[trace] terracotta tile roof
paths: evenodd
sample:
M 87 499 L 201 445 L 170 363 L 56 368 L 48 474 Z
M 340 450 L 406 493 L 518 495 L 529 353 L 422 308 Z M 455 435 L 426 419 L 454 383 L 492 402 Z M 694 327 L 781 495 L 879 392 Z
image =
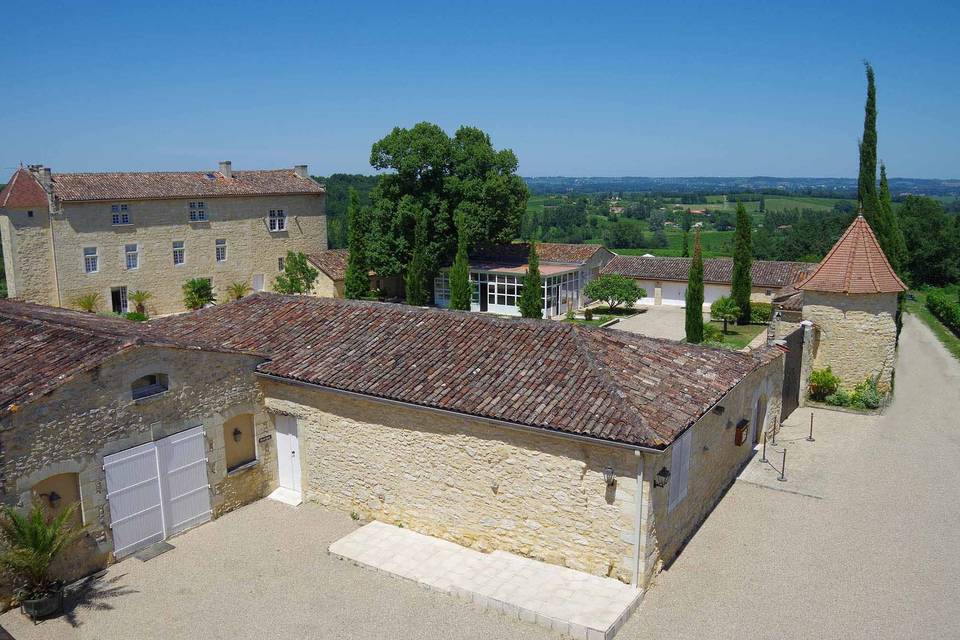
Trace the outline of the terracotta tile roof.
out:
M 52 174 L 54 194 L 64 201 L 124 200 L 259 195 L 324 194 L 324 187 L 312 179 L 299 177 L 292 169 L 273 170 L 234 171 L 229 179 L 218 171 L 168 172 L 78 173 L 56 173 Z
M 333 249 L 311 254 L 307 256 L 308 261 L 324 273 L 333 280 L 343 280 L 348 266 L 349 253 L 349 249 Z
M 585 264 L 596 255 L 597 251 L 608 251 L 600 244 L 537 243 L 538 255 L 541 263 L 552 263 L 576 265 Z M 529 256 L 529 243 L 514 243 L 495 246 L 476 255 L 470 255 L 470 262 L 480 264 L 492 263 L 517 266 L 525 265 Z
M 848 228 L 813 272 L 797 286 L 801 290 L 855 294 L 897 293 L 907 290 L 906 286 L 895 273 L 879 244 L 871 228 L 863 216 L 859 215 Z
M 617 255 L 603 268 L 602 273 L 618 274 L 640 279 L 678 281 L 687 281 L 691 259 L 679 257 L 650 257 Z M 816 267 L 815 263 L 755 260 L 752 264 L 751 273 L 753 286 L 779 288 L 793 283 L 808 272 Z M 732 283 L 733 261 L 729 257 L 704 260 L 704 282 L 714 284 L 728 284 Z
M 46 194 L 41 186 L 30 172 L 24 168 L 19 168 L 12 176 L 0 194 L 0 208 L 29 208 L 33 207 L 45 209 L 48 205 L 48 200 Z
M 148 324 L 13 300 L 0 299 L 0 417 L 48 393 L 83 372 L 126 350 L 147 345 L 183 348 L 187 346 L 163 335 Z M 209 349 L 226 351 L 210 344 Z
M 349 300 L 258 293 L 239 301 L 153 322 L 158 331 L 177 341 L 264 352 L 271 359 L 258 367 L 262 373 L 330 388 L 614 442 L 662 448 L 692 424 L 750 372 L 779 356 L 775 349 L 748 354 L 644 337 L 635 334 L 552 322 L 497 318 L 486 315 Z

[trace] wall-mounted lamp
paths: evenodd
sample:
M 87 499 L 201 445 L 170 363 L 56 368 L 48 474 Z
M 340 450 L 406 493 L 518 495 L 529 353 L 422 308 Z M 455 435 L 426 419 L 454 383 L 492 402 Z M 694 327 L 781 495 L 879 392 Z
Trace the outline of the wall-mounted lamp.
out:
M 61 496 L 55 491 L 51 491 L 50 493 L 46 493 L 40 494 L 40 496 L 46 498 L 51 508 L 55 509 L 57 505 L 61 500 Z
M 242 436 L 242 432 L 239 428 L 235 428 L 232 433 L 233 438 L 235 442 L 240 442 Z
M 669 481 L 670 475 L 670 471 L 666 467 L 662 467 L 660 471 L 656 475 L 654 482 L 654 486 L 658 488 L 665 487 Z
M 603 475 L 605 483 L 609 486 L 612 486 L 615 482 L 614 471 L 612 467 L 606 467 L 603 471 Z

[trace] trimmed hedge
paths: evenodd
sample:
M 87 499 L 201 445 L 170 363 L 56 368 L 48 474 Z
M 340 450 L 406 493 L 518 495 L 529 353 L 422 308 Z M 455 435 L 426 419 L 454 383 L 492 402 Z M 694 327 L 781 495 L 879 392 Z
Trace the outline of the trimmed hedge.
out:
M 960 336 L 960 303 L 950 300 L 944 292 L 940 291 L 931 291 L 927 296 L 926 301 L 926 305 L 933 315 L 939 319 L 945 326 L 958 336 Z
M 751 302 L 751 324 L 764 324 L 769 323 L 772 317 L 772 303 L 755 302 Z

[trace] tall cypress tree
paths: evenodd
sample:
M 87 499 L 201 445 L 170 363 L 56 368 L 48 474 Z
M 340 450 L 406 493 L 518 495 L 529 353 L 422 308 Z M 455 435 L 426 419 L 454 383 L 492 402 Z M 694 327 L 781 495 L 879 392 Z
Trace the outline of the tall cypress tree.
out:
M 752 256 L 751 233 L 751 223 L 750 218 L 743 203 L 738 200 L 736 218 L 736 224 L 731 293 L 731 297 L 740 310 L 739 324 L 749 324 L 751 315 L 750 300 L 752 285 L 751 276 Z
M 467 239 L 465 219 L 462 213 L 456 215 L 457 240 L 457 249 L 454 262 L 449 272 L 450 284 L 450 309 L 469 311 L 471 306 L 471 285 L 469 279 L 469 265 L 467 249 L 468 239 Z
M 870 62 L 864 61 L 867 79 L 867 96 L 865 106 L 864 128 L 859 148 L 860 154 L 860 162 L 858 182 L 858 198 L 861 204 L 864 215 L 872 225 L 880 207 L 876 189 L 877 171 L 877 131 L 876 127 L 877 117 L 875 80 L 874 71 Z
M 900 272 L 907 260 L 907 249 L 904 236 L 897 217 L 892 208 L 892 199 L 886 173 L 885 165 L 881 162 L 880 173 L 880 190 L 879 197 L 880 209 L 877 218 L 878 224 L 882 229 L 882 235 L 874 228 L 881 246 L 895 271 Z
M 689 271 L 686 295 L 686 319 L 685 323 L 686 341 L 692 343 L 703 343 L 704 335 L 703 315 L 702 308 L 704 299 L 703 262 L 699 228 L 695 234 L 693 257 Z
M 523 279 L 523 287 L 518 302 L 518 306 L 523 318 L 543 319 L 543 300 L 542 281 L 539 269 L 539 260 L 535 242 L 531 240 L 527 271 Z
M 428 248 L 427 225 L 427 214 L 425 209 L 421 208 L 417 213 L 414 234 L 414 243 L 405 279 L 406 299 L 407 304 L 418 306 L 426 305 L 429 298 L 427 287 L 427 252 Z
M 370 289 L 369 270 L 366 265 L 366 256 L 365 237 L 367 232 L 363 213 L 360 206 L 358 192 L 351 187 L 348 193 L 348 206 L 347 210 L 348 230 L 348 245 L 349 251 L 347 268 L 344 278 L 344 294 L 347 299 L 358 299 L 367 295 Z
M 689 250 L 688 231 L 684 231 L 682 241 L 682 257 L 689 257 Z

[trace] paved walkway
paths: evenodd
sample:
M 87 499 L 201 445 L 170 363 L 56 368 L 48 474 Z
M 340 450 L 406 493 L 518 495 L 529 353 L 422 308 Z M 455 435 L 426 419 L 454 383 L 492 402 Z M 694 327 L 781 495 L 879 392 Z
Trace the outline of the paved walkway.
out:
M 514 619 L 535 623 L 574 638 L 591 640 L 612 638 L 640 602 L 641 592 L 618 581 L 528 559 L 500 551 L 484 554 L 453 543 L 380 522 L 372 522 L 329 545 L 332 555 L 372 569 L 412 581 L 429 588 L 454 595 L 485 608 L 497 610 Z
M 677 306 L 655 305 L 638 307 L 639 310 L 646 310 L 645 312 L 623 319 L 611 328 L 637 333 L 651 337 L 681 340 L 685 338 L 685 308 Z M 705 320 L 709 320 L 709 314 L 704 314 Z
M 948 354 L 924 325 L 908 314 L 902 332 L 894 402 L 883 417 L 865 418 L 837 412 L 816 412 L 814 443 L 803 442 L 803 426 L 809 424 L 809 410 L 799 409 L 791 418 L 797 441 L 787 456 L 787 483 L 768 482 L 766 486 L 737 481 L 670 569 L 661 573 L 617 638 L 938 638 L 957 637 L 960 618 L 960 546 L 956 543 L 960 522 L 960 364 Z M 791 456 L 808 443 L 809 467 L 791 471 Z

